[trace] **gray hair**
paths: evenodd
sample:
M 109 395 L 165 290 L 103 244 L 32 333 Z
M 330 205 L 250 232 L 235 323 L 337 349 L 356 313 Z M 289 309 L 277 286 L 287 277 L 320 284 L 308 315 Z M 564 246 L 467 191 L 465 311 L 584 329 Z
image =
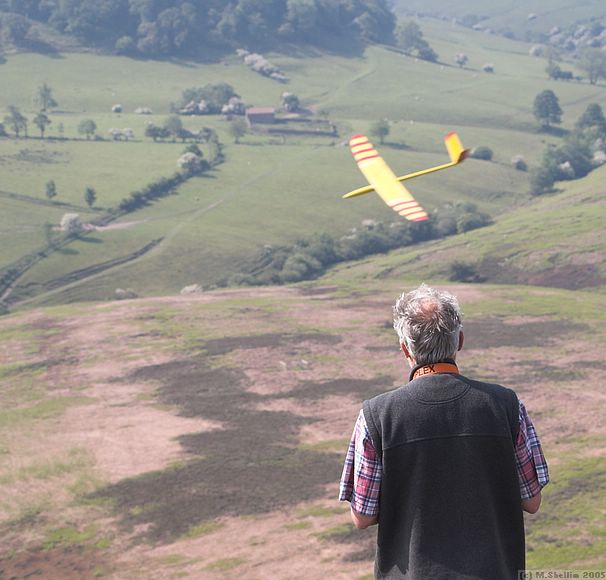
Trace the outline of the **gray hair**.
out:
M 396 302 L 393 308 L 394 321 L 393 326 L 399 337 L 400 343 L 405 345 L 417 364 L 430 364 L 448 359 L 454 359 L 459 346 L 459 334 L 462 328 L 462 314 L 457 298 L 447 291 L 440 291 L 423 284 L 416 289 L 408 293 L 403 293 Z

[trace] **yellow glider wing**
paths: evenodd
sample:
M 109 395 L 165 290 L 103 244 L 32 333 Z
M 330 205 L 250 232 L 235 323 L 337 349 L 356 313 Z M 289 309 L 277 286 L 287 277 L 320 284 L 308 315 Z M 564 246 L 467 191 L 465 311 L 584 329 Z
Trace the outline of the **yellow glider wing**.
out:
M 427 215 L 400 182 L 451 167 L 460 163 L 468 156 L 470 150 L 464 149 L 457 133 L 451 132 L 444 137 L 445 143 L 451 162 L 402 176 L 396 177 L 365 136 L 360 134 L 353 136 L 350 141 L 350 147 L 360 169 L 371 185 L 354 190 L 346 194 L 342 198 L 348 198 L 376 191 L 391 208 L 404 217 L 413 221 L 421 221 L 427 219 Z
M 342 197 L 351 197 L 375 190 L 389 207 L 402 216 L 412 221 L 423 221 L 428 219 L 428 215 L 398 179 L 386 163 L 379 155 L 372 145 L 364 135 L 354 135 L 350 141 L 351 150 L 360 169 L 370 184 L 370 187 L 361 188 L 347 194 Z

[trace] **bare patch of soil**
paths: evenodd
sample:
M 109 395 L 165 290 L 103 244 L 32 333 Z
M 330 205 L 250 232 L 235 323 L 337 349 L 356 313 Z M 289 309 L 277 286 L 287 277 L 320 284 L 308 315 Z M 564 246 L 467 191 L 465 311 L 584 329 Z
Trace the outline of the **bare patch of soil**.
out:
M 102 533 L 110 529 L 116 538 L 108 553 L 87 551 L 83 545 L 66 550 L 36 551 L 34 527 L 47 525 L 44 515 L 13 524 L 22 527 L 23 551 L 0 563 L 0 569 L 23 577 L 40 572 L 47 578 L 92 577 L 104 557 L 112 562 L 112 578 L 244 578 L 248 580 L 329 578 L 349 580 L 371 573 L 376 530 L 361 533 L 348 527 L 347 505 L 336 502 L 337 486 L 348 441 L 362 400 L 406 382 L 409 370 L 399 352 L 389 318 L 392 300 L 370 296 L 337 298 L 332 291 L 304 292 L 295 288 L 258 288 L 95 305 L 66 318 L 27 313 L 27 322 L 40 333 L 43 348 L 23 361 L 31 365 L 47 365 L 41 380 L 57 395 L 86 395 L 91 403 L 69 409 L 53 423 L 53 433 L 34 429 L 28 434 L 33 444 L 43 436 L 50 457 L 75 446 L 89 449 L 104 485 L 85 497 L 87 501 L 112 500 L 112 506 L 88 514 Z M 605 431 L 598 420 L 605 399 L 597 377 L 606 368 L 598 342 L 589 344 L 581 340 L 588 327 L 549 318 L 511 316 L 465 321 L 466 347 L 458 359 L 463 374 L 482 380 L 493 380 L 518 390 L 538 428 L 548 459 L 563 449 L 579 450 L 578 437 L 593 437 Z M 208 333 L 185 349 L 178 338 L 158 331 L 157 308 L 173 327 L 191 329 L 200 321 Z M 463 285 L 451 289 L 463 303 L 486 297 L 482 288 Z M 245 334 L 235 337 L 220 337 L 224 323 L 240 315 Z M 278 322 L 262 307 L 246 306 L 246 298 L 276 300 Z M 568 493 L 591 493 L 590 482 L 572 482 Z M 4 352 L 20 357 L 24 347 L 18 341 Z M 74 516 L 68 505 L 64 513 L 53 514 L 53 522 Z M 600 450 L 587 448 L 588 456 Z M 70 576 L 72 567 L 81 576 Z
M 207 354 L 211 356 L 222 355 L 237 349 L 250 349 L 278 347 L 288 345 L 295 345 L 304 342 L 314 342 L 328 345 L 337 343 L 341 341 L 341 337 L 328 334 L 318 333 L 289 334 L 285 333 L 276 333 L 274 334 L 266 334 L 247 336 L 229 337 L 221 339 L 206 341 L 204 347 Z
M 527 269 L 504 264 L 500 259 L 486 258 L 479 264 L 478 271 L 481 276 L 493 283 L 516 284 L 523 284 L 552 287 L 572 290 L 602 286 L 606 284 L 606 280 L 601 272 L 595 256 L 589 253 L 585 258 L 585 254 L 581 254 L 582 258 L 572 256 L 567 264 L 555 265 L 551 268 L 536 272 Z
M 572 334 L 589 330 L 587 326 L 569 321 L 564 322 L 555 320 L 539 320 L 511 323 L 513 321 L 495 317 L 487 317 L 480 320 L 464 320 L 465 342 L 465 349 L 471 349 L 478 348 L 482 349 L 500 347 L 515 347 L 520 348 L 538 346 L 546 346 L 568 334 Z
M 180 436 L 179 441 L 191 458 L 183 466 L 119 482 L 97 493 L 96 497 L 112 498 L 122 516 L 122 523 L 130 530 L 145 523 L 145 538 L 165 542 L 184 534 L 201 522 L 227 515 L 249 515 L 266 513 L 318 497 L 325 485 L 338 480 L 343 454 L 300 448 L 298 435 L 303 427 L 319 420 L 306 414 L 264 409 L 258 405 L 280 399 L 318 399 L 337 394 L 361 397 L 380 392 L 393 381 L 384 377 L 368 380 L 343 379 L 318 383 L 306 382 L 289 392 L 263 395 L 249 391 L 245 373 L 239 369 L 210 366 L 202 356 L 185 360 L 146 367 L 134 373 L 129 380 L 151 380 L 163 384 L 158 390 L 159 401 L 177 407 L 180 416 L 199 417 L 223 424 L 222 430 Z M 284 345 L 284 336 L 262 335 L 233 340 L 209 341 L 205 350 L 217 356 L 238 348 L 266 347 L 273 343 Z M 319 334 L 290 337 L 299 344 L 307 340 L 334 343 L 338 338 Z
M 85 578 L 92 578 L 106 575 L 110 568 L 110 563 L 90 549 L 79 546 L 75 547 L 47 550 L 28 550 L 12 557 L 0 560 L 0 578 L 8 580 L 20 580 L 28 578 L 38 578 L 62 580 L 81 580 Z

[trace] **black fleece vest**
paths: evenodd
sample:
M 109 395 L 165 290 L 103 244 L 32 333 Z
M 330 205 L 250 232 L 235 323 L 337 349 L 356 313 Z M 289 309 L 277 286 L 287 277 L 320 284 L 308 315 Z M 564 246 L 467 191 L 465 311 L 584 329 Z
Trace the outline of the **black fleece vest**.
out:
M 382 459 L 383 475 L 381 486 L 377 553 L 375 564 L 375 577 L 381 579 L 444 580 L 514 580 L 525 565 L 524 527 L 514 450 L 519 423 L 518 399 L 514 392 L 501 386 L 474 381 L 457 374 L 430 374 L 416 379 L 402 387 L 364 402 L 364 414 L 375 448 Z

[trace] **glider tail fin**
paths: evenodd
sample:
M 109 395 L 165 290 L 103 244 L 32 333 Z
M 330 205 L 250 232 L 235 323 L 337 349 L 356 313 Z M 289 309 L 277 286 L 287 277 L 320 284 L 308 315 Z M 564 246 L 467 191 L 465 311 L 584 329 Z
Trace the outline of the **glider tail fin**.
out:
M 462 144 L 458 136 L 455 132 L 450 132 L 445 137 L 445 143 L 452 163 L 459 163 L 468 157 L 469 153 L 469 149 L 464 149 Z

